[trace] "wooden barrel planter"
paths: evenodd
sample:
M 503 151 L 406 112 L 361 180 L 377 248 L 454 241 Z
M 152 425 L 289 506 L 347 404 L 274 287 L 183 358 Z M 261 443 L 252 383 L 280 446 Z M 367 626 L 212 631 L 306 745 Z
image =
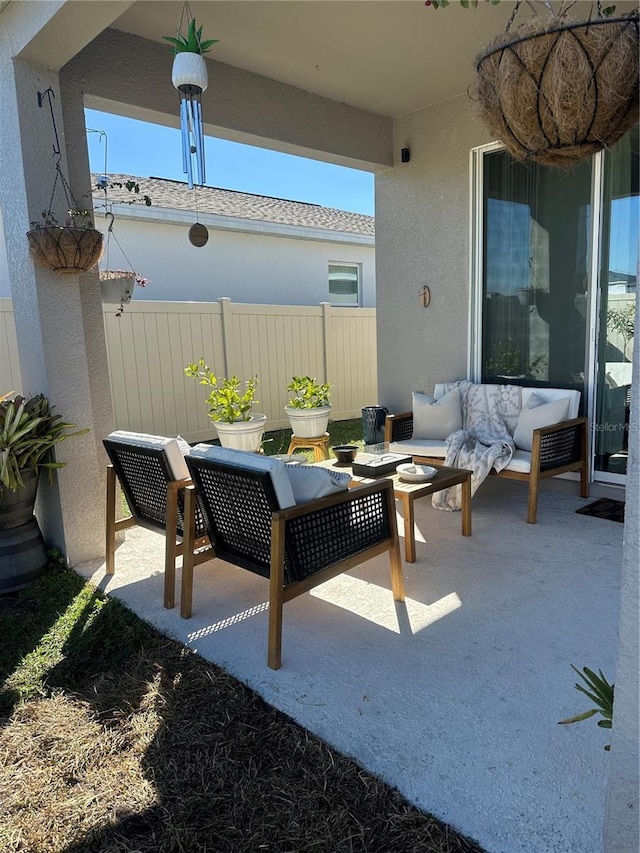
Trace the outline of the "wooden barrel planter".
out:
M 35 503 L 38 480 L 38 474 L 31 470 L 22 470 L 21 474 L 25 484 L 24 488 L 20 488 L 15 492 L 0 488 L 0 594 L 14 592 L 27 586 L 47 571 L 48 560 L 42 535 L 33 513 Z
M 103 233 L 93 228 L 63 227 L 51 226 L 50 227 L 36 228 L 27 232 L 30 252 L 36 264 L 45 269 L 64 274 L 77 274 L 88 270 L 97 264 L 101 256 L 103 247 Z
M 546 165 L 565 166 L 614 144 L 638 121 L 639 67 L 639 23 L 637 15 L 616 18 L 598 18 L 588 21 L 576 21 L 565 18 L 536 18 L 500 35 L 489 44 L 476 61 L 476 82 L 481 117 L 493 135 L 503 143 L 516 160 L 530 159 Z

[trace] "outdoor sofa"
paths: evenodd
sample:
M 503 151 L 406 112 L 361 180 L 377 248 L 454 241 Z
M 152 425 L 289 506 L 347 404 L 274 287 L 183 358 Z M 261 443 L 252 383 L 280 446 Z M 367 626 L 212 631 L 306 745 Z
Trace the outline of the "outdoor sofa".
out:
M 580 391 L 543 387 L 530 388 L 510 385 L 480 384 L 461 381 L 436 384 L 433 396 L 415 392 L 412 396 L 412 411 L 386 415 L 384 437 L 392 451 L 409 454 L 420 464 L 444 464 L 459 467 L 473 467 L 478 460 L 487 464 L 487 473 L 528 483 L 527 523 L 536 524 L 540 480 L 570 471 L 578 472 L 580 495 L 588 498 L 587 417 L 579 417 Z M 477 444 L 470 453 L 469 446 L 479 437 L 482 452 L 489 445 L 496 449 L 494 455 L 479 453 Z M 473 490 L 480 484 L 475 476 L 472 481 Z

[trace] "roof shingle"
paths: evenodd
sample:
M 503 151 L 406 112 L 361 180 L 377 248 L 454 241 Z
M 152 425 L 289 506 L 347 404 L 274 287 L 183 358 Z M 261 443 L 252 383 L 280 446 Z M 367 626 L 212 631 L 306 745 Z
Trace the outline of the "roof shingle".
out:
M 374 236 L 374 217 L 308 203 L 258 195 L 232 190 L 204 186 L 197 188 L 197 201 L 198 211 L 216 215 L 297 226 Z M 153 177 L 145 178 L 122 174 L 110 173 L 109 178 L 111 183 L 123 183 L 134 181 L 140 186 L 140 197 L 147 195 L 151 198 L 153 207 L 193 211 L 195 206 L 194 191 L 189 189 L 185 182 Z M 112 187 L 108 192 L 108 199 L 110 203 L 130 202 L 133 197 L 127 190 Z M 94 200 L 104 200 L 103 191 L 93 189 Z M 91 184 L 95 187 L 99 175 L 93 174 Z

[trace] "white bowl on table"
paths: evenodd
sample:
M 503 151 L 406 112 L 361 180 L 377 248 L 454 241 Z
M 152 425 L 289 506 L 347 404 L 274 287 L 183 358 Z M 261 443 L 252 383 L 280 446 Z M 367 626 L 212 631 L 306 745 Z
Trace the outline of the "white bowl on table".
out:
M 420 465 L 412 463 L 398 465 L 396 470 L 401 480 L 415 483 L 426 482 L 433 477 L 437 470 L 436 467 Z

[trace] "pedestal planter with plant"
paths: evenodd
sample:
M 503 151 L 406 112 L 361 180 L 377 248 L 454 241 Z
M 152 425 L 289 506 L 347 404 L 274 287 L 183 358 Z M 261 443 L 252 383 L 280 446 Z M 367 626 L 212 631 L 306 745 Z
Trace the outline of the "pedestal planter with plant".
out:
M 292 396 L 285 408 L 293 434 L 301 438 L 314 438 L 324 435 L 327 429 L 331 408 L 330 399 L 331 395 L 330 384 L 318 382 L 315 378 L 294 375 L 287 386 L 287 390 Z
M 62 422 L 60 415 L 55 414 L 47 399 L 42 394 L 28 399 L 19 395 L 12 399 L 6 394 L 0 397 L 0 593 L 12 592 L 28 585 L 45 572 L 48 562 L 44 542 L 36 519 L 33 514 L 40 470 L 47 469 L 51 478 L 55 470 L 64 467 L 64 463 L 54 461 L 53 450 L 56 444 L 70 436 L 85 434 L 88 430 L 73 431 L 76 425 Z
M 199 383 L 211 389 L 205 400 L 208 408 L 208 417 L 212 420 L 222 446 L 240 450 L 253 451 L 257 452 L 260 448 L 267 418 L 263 413 L 252 413 L 253 405 L 258 402 L 255 398 L 258 381 L 257 375 L 246 380 L 244 390 L 241 389 L 241 380 L 235 375 L 229 378 L 218 378 L 209 368 L 204 359 L 200 358 L 198 362 L 191 363 L 183 369 L 186 375 L 199 380 Z

